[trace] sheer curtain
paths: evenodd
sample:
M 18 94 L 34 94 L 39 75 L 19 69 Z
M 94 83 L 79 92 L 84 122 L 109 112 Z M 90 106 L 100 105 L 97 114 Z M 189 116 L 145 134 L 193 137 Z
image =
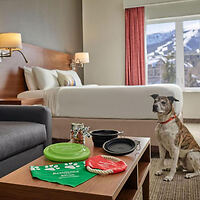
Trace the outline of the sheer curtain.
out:
M 139 8 L 134 8 L 126 9 L 125 12 L 125 29 L 126 33 L 125 37 L 126 43 L 125 67 L 125 81 L 126 85 L 144 85 L 145 83 L 145 62 L 144 31 L 144 7 L 137 7 Z

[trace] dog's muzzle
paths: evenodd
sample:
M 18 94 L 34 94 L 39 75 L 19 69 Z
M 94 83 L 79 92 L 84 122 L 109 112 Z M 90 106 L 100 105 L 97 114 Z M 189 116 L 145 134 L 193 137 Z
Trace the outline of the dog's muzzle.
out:
M 153 105 L 153 112 L 158 112 L 158 106 L 157 105 Z

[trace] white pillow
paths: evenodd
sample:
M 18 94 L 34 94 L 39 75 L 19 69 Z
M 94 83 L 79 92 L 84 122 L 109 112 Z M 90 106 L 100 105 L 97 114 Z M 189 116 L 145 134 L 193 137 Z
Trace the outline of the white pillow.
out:
M 24 66 L 23 69 L 24 69 L 24 73 L 26 84 L 28 88 L 28 90 L 36 90 L 38 89 L 35 78 L 32 72 L 32 68 L 30 67 L 28 67 Z
M 82 86 L 81 80 L 80 79 L 78 75 L 75 71 L 71 70 L 63 71 L 65 70 L 56 70 L 58 74 L 60 73 L 64 75 L 70 76 L 75 80 L 76 84 L 76 86 Z M 62 78 L 62 76 L 58 76 L 58 80 L 60 84 L 60 86 L 64 86 L 64 82 Z
M 33 90 L 31 91 L 26 91 L 22 92 L 17 95 L 17 98 L 22 99 L 38 98 L 44 98 L 44 94 L 46 92 L 43 90 Z
M 39 67 L 33 67 L 32 70 L 36 80 L 38 88 L 41 90 L 46 89 L 57 87 L 59 86 L 59 84 L 57 80 L 57 74 L 56 70 L 49 70 Z
M 58 71 L 57 70 L 58 77 L 58 81 L 61 87 L 62 86 L 77 86 L 76 81 L 71 75 L 67 74 L 61 73 Z

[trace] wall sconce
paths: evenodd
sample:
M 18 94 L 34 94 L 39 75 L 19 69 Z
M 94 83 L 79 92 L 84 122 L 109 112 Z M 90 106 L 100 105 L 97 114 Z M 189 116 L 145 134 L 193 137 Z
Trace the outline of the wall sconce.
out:
M 21 34 L 19 33 L 0 33 L 0 48 L 1 52 L 0 54 L 0 58 L 6 57 L 10 57 L 12 56 L 12 52 L 14 51 L 18 51 L 23 57 L 26 63 L 28 63 L 28 62 L 24 55 L 21 51 L 22 47 L 22 43 Z
M 79 53 L 75 53 L 75 56 L 73 60 L 72 58 L 72 63 L 69 65 L 71 66 L 73 70 L 77 67 L 79 67 L 83 68 L 83 66 L 84 64 L 89 63 L 89 53 L 87 52 L 77 52 Z

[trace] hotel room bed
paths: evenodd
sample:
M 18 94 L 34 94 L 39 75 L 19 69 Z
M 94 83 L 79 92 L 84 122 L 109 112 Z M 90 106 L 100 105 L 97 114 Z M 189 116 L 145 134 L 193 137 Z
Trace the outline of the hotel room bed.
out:
M 133 119 L 156 119 L 157 117 L 152 111 L 152 106 L 153 100 L 150 96 L 151 94 L 158 93 L 159 95 L 172 96 L 176 97 L 180 101 L 175 104 L 175 110 L 177 114 L 180 114 L 182 110 L 182 93 L 181 89 L 177 86 L 172 84 L 159 85 L 137 86 L 98 86 L 94 85 L 75 87 L 58 87 L 45 90 L 40 90 L 26 91 L 18 94 L 18 98 L 43 98 L 45 106 L 49 107 L 52 112 L 52 116 L 57 117 L 69 117 L 92 118 Z
M 137 131 L 139 136 L 148 136 L 152 130 L 155 126 L 157 116 L 152 111 L 153 100 L 149 95 L 156 93 L 167 96 L 173 96 L 179 100 L 179 102 L 175 103 L 175 110 L 177 115 L 181 116 L 183 104 L 182 90 L 177 85 L 171 84 L 158 84 L 160 85 L 137 86 L 100 86 L 92 85 L 76 87 L 58 87 L 45 90 L 27 91 L 19 94 L 17 98 L 43 98 L 45 105 L 51 109 L 54 121 L 55 131 L 53 131 L 53 136 L 61 138 L 65 137 L 69 138 L 70 122 L 84 122 L 92 128 L 114 128 L 124 130 L 126 135 L 130 135 L 137 136 Z M 153 135 L 152 143 L 156 144 Z
M 80 122 L 90 126 L 90 130 L 97 129 L 115 129 L 124 131 L 124 135 L 135 136 L 140 136 L 151 137 L 151 144 L 156 146 L 156 141 L 154 131 L 156 123 L 157 123 L 156 116 L 152 111 L 152 107 L 153 99 L 149 96 L 153 93 L 158 93 L 162 95 L 174 96 L 181 101 L 175 104 L 176 112 L 181 116 L 183 102 L 182 101 L 182 91 L 178 86 L 174 85 L 131 86 L 88 86 L 64 87 L 56 88 L 64 82 L 60 81 L 59 74 L 62 73 L 66 75 L 72 74 L 79 86 L 82 82 L 78 79 L 78 75 L 73 71 L 72 71 L 70 66 L 72 55 L 28 44 L 23 44 L 23 51 L 29 62 L 24 68 L 24 62 L 18 54 L 13 55 L 12 57 L 3 61 L 0 68 L 0 73 L 3 74 L 0 80 L 0 98 L 16 98 L 17 94 L 21 93 L 29 89 L 28 96 L 22 98 L 40 97 L 44 98 L 45 103 L 52 111 L 53 116 L 52 125 L 53 138 L 69 138 L 70 136 L 71 122 Z M 37 80 L 33 79 L 37 77 L 35 77 L 32 69 L 35 69 L 36 75 L 38 75 Z M 46 89 L 51 86 L 55 89 Z M 24 82 L 28 76 L 29 81 Z M 36 81 L 36 85 L 33 84 Z M 40 91 L 37 90 L 39 87 Z

